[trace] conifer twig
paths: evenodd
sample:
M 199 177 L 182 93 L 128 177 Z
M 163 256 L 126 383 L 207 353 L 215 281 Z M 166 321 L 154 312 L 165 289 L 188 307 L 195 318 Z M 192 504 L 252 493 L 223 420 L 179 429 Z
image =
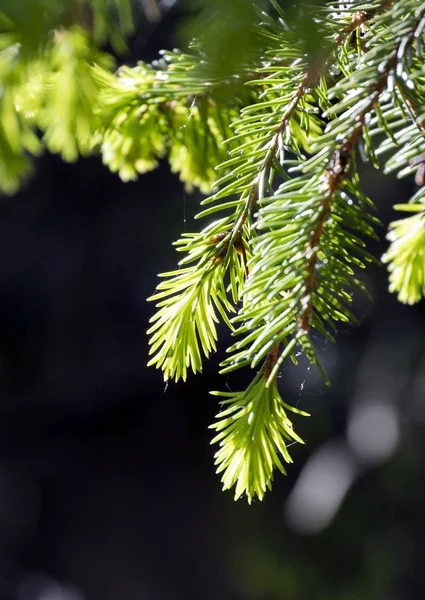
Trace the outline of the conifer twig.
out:
M 367 104 L 357 116 L 354 130 L 334 153 L 324 174 L 325 184 L 325 194 L 322 204 L 322 208 L 307 251 L 309 257 L 307 265 L 308 274 L 303 302 L 305 307 L 299 318 L 299 325 L 301 333 L 307 333 L 310 328 L 312 309 L 312 296 L 316 279 L 316 266 L 321 236 L 324 230 L 326 219 L 330 209 L 334 193 L 342 184 L 347 174 L 352 155 L 364 125 L 366 117 L 373 109 L 379 100 L 381 93 L 385 89 L 390 72 L 397 65 L 397 57 L 401 47 L 406 48 L 414 40 L 416 31 L 421 19 L 415 25 L 392 52 L 380 69 L 381 75 L 377 82 L 372 86 L 368 95 L 369 100 Z

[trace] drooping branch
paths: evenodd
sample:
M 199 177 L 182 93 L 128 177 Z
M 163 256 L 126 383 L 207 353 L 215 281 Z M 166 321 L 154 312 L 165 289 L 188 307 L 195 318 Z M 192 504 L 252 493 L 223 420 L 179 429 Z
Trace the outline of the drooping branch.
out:
M 347 174 L 351 156 L 367 116 L 376 104 L 387 81 L 389 71 L 393 67 L 397 54 L 397 49 L 389 58 L 382 75 L 376 85 L 369 103 L 357 117 L 357 125 L 351 134 L 334 153 L 324 175 L 324 196 L 321 209 L 307 249 L 306 256 L 308 256 L 307 267 L 308 274 L 305 286 L 305 292 L 301 304 L 303 310 L 298 317 L 298 322 L 300 334 L 307 333 L 310 329 L 312 310 L 312 296 L 316 280 L 316 268 L 320 243 L 335 191 L 339 188 Z M 353 13 L 349 24 L 344 27 L 343 32 L 335 35 L 333 39 L 335 47 L 341 46 L 349 35 L 366 25 L 368 21 L 384 12 L 393 5 L 395 0 L 385 0 L 379 7 L 373 10 L 364 10 Z M 292 113 L 304 93 L 322 76 L 330 60 L 330 56 L 321 60 L 320 64 L 310 65 L 310 69 L 299 89 L 299 95 L 294 96 Z M 266 357 L 263 369 L 264 376 L 269 380 L 270 376 L 279 360 L 281 342 L 276 342 Z M 286 112 L 281 122 L 282 130 L 286 125 Z M 253 204 L 259 199 L 254 196 Z
M 304 308 L 299 318 L 300 331 L 307 333 L 310 328 L 312 309 L 312 296 L 316 279 L 316 267 L 321 238 L 325 227 L 327 217 L 329 213 L 335 191 L 341 186 L 348 172 L 354 151 L 367 117 L 379 101 L 381 94 L 386 88 L 390 72 L 397 66 L 397 58 L 401 49 L 405 50 L 414 40 L 417 30 L 421 23 L 423 15 L 400 42 L 380 67 L 380 77 L 367 93 L 368 100 L 367 104 L 357 116 L 355 127 L 348 137 L 343 141 L 340 147 L 336 149 L 324 174 L 324 195 L 320 212 L 307 249 L 307 269 L 308 275 L 302 304 Z
M 244 225 L 254 206 L 261 197 L 260 191 L 261 183 L 265 181 L 271 168 L 279 147 L 279 139 L 286 129 L 290 120 L 298 106 L 301 100 L 310 90 L 325 72 L 330 60 L 330 56 L 320 58 L 309 64 L 306 75 L 301 83 L 296 90 L 283 115 L 272 139 L 261 167 L 253 183 L 246 200 L 244 208 L 238 220 L 236 221 L 231 234 L 230 245 L 237 236 L 241 234 Z M 395 0 L 385 0 L 380 7 L 374 10 L 366 11 L 360 11 L 353 14 L 350 23 L 344 28 L 342 33 L 334 35 L 334 49 L 343 44 L 347 37 L 355 31 L 363 26 L 374 17 L 383 12 L 393 4 Z
M 298 347 L 312 363 L 321 369 L 313 342 L 313 331 L 332 342 L 337 324 L 357 321 L 350 309 L 351 289 L 365 290 L 354 270 L 372 260 L 366 249 L 366 239 L 375 236 L 376 219 L 367 208 L 374 205 L 361 191 L 355 161 L 357 149 L 363 142 L 366 158 L 373 157 L 377 145 L 370 132 L 382 134 L 397 145 L 398 137 L 391 134 L 408 115 L 396 88 L 400 62 L 416 37 L 422 19 L 413 0 L 386 2 L 371 1 L 364 10 L 349 9 L 337 11 L 335 22 L 330 24 L 329 8 L 318 9 L 320 27 L 333 45 L 328 54 L 309 67 L 305 43 L 291 45 L 291 36 L 276 26 L 274 33 L 282 36 L 280 48 L 265 52 L 261 63 L 249 71 L 259 76 L 247 82 L 257 93 L 255 102 L 243 108 L 239 117 L 232 124 L 234 132 L 217 193 L 203 203 L 211 205 L 198 216 L 221 215 L 200 233 L 179 241 L 180 249 L 191 254 L 181 261 L 182 273 L 166 274 L 170 281 L 160 288 L 160 329 L 155 329 L 154 345 L 163 343 L 154 361 L 168 376 L 181 373 L 186 377 L 187 366 L 201 370 L 200 351 L 204 345 L 207 357 L 214 348 L 216 331 L 210 322 L 206 332 L 201 318 L 222 316 L 221 307 L 239 311 L 229 322 L 237 338 L 221 366 L 223 374 L 248 366 L 257 373 L 245 392 L 217 393 L 225 405 L 219 414 L 214 441 L 221 445 L 215 457 L 225 489 L 236 486 L 236 496 L 262 497 L 271 484 L 274 469 L 290 461 L 285 440 L 295 439 L 278 386 L 277 376 L 286 359 L 296 360 Z M 402 76 L 416 68 L 417 59 L 416 63 L 403 65 Z M 202 276 L 202 269 L 211 268 L 211 280 Z M 230 308 L 225 305 L 230 290 L 234 298 Z M 392 6 L 400 19 L 392 22 Z M 184 270 L 192 259 L 190 274 Z M 183 296 L 187 299 L 182 316 Z

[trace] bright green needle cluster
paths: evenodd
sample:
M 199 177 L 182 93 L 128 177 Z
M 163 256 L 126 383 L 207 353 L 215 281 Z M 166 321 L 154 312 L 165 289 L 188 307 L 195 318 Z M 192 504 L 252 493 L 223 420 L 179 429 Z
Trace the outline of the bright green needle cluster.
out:
M 276 383 L 268 387 L 263 373 L 259 372 L 245 392 L 232 393 L 215 391 L 214 395 L 224 399 L 222 403 L 223 409 L 217 416 L 217 422 L 210 427 L 218 433 L 211 443 L 219 443 L 220 449 L 216 455 L 217 473 L 222 473 L 223 490 L 235 488 L 235 500 L 246 493 L 249 504 L 255 498 L 262 500 L 273 479 L 273 472 L 276 467 L 285 475 L 286 472 L 282 461 L 292 462 L 286 444 L 293 442 L 304 443 L 294 431 L 292 424 L 287 415 L 287 410 L 307 417 L 307 414 L 285 404 L 281 398 Z
M 228 90 L 221 80 L 206 81 L 207 68 L 200 60 L 198 51 L 195 46 L 191 55 L 178 52 L 163 52 L 161 58 L 152 65 L 141 63 L 135 68 L 122 67 L 116 76 L 97 66 L 94 72 L 100 88 L 97 113 L 105 124 L 99 130 L 96 140 L 105 164 L 113 171 L 118 173 L 124 181 L 133 180 L 140 174 L 155 168 L 160 158 L 168 158 L 172 172 L 178 173 L 188 192 L 197 187 L 208 193 L 216 179 L 216 166 L 226 158 L 225 142 L 231 134 L 230 124 L 238 114 L 238 109 L 243 103 L 248 101 L 249 95 L 237 81 L 233 86 L 238 96 L 230 98 Z
M 36 0 L 38 25 L 30 36 L 24 13 L 12 4 L 0 12 L 0 191 L 14 193 L 31 171 L 32 159 L 46 149 L 70 161 L 91 153 L 99 153 L 104 163 L 124 181 L 133 180 L 166 159 L 189 191 L 196 187 L 208 194 L 197 217 L 207 224 L 197 233 L 184 234 L 175 246 L 183 255 L 176 270 L 164 274 L 152 298 L 157 307 L 149 328 L 151 364 L 162 370 L 165 379 L 186 380 L 189 372 L 201 372 L 203 363 L 217 348 L 221 322 L 236 336 L 220 369 L 225 374 L 247 367 L 256 371 L 247 390 L 233 393 L 214 392 L 223 402 L 215 424 L 216 461 L 225 489 L 234 488 L 236 497 L 262 498 L 272 482 L 275 468 L 284 473 L 290 458 L 287 444 L 301 441 L 287 415 L 293 409 L 281 398 L 277 379 L 288 358 L 296 364 L 300 352 L 324 374 L 315 347 L 318 338 L 333 341 L 338 324 L 357 322 L 351 306 L 354 291 L 366 292 L 360 273 L 375 258 L 368 252 L 368 241 L 375 236 L 379 220 L 372 201 L 363 193 L 359 160 L 368 161 L 385 172 L 415 179 L 411 202 L 397 208 L 414 214 L 391 224 L 388 236 L 391 245 L 383 258 L 390 271 L 390 287 L 403 303 L 414 304 L 425 294 L 425 2 L 413 0 L 354 0 L 348 3 L 331 2 L 311 8 L 301 1 L 294 10 L 278 0 L 224 2 L 212 0 L 196 22 L 212 25 L 186 52 L 163 52 L 159 60 L 113 71 L 113 58 L 98 47 L 108 39 L 117 48 L 132 29 L 134 18 L 130 0 L 77 0 L 71 6 L 61 0 Z
M 57 32 L 50 52 L 50 63 L 43 87 L 44 94 L 36 123 L 44 133 L 43 140 L 46 146 L 51 152 L 60 154 L 65 161 L 74 162 L 80 155 L 85 156 L 91 152 L 92 139 L 100 126 L 100 121 L 93 108 L 93 99 L 97 99 L 98 91 L 91 65 L 95 64 L 113 67 L 113 58 L 89 45 L 85 34 L 81 29 L 73 29 Z
M 19 59 L 19 47 L 17 43 L 0 49 L 0 147 L 1 151 L 0 170 L 0 189 L 9 194 L 15 193 L 25 179 L 32 171 L 32 165 L 27 155 L 31 154 L 37 156 L 42 152 L 42 146 L 35 132 L 32 122 L 17 110 L 17 95 L 20 89 L 21 77 Z
M 226 246 L 215 242 L 221 235 L 211 232 L 210 240 L 205 241 L 201 236 L 187 236 L 178 242 L 179 250 L 188 251 L 188 256 L 180 262 L 182 268 L 177 271 L 161 274 L 164 279 L 158 286 L 157 293 L 149 299 L 157 301 L 158 310 L 151 320 L 153 324 L 149 330 L 151 348 L 149 353 L 154 355 L 149 364 L 155 365 L 163 370 L 165 379 L 186 380 L 188 368 L 195 373 L 202 370 L 201 352 L 207 357 L 216 350 L 217 332 L 216 325 L 220 317 L 231 327 L 227 314 L 235 311 L 233 303 L 228 297 L 224 281 L 226 270 L 224 255 L 227 251 Z M 236 250 L 232 250 L 230 273 L 233 301 L 237 302 L 243 283 L 243 267 Z
M 425 294 L 425 204 L 409 204 L 400 206 L 396 208 L 418 213 L 413 216 L 396 221 L 392 223 L 388 238 L 391 243 L 390 248 L 384 256 L 383 261 L 389 263 L 390 279 L 390 290 L 398 293 L 399 300 L 404 303 L 413 304 L 419 301 Z

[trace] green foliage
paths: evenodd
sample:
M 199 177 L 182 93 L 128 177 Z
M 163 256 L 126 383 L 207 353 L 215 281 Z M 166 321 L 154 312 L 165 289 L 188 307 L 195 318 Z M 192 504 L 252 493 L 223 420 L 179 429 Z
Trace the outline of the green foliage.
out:
M 244 280 L 243 261 L 238 253 L 239 248 L 233 246 L 230 256 L 231 264 L 229 271 L 233 303 L 228 299 L 224 282 L 226 270 L 226 254 L 229 258 L 226 237 L 221 233 L 215 233 L 216 228 L 210 229 L 199 235 L 188 234 L 176 243 L 178 250 L 189 253 L 179 264 L 183 267 L 177 271 L 163 274 L 165 281 L 158 285 L 158 292 L 149 300 L 161 300 L 157 305 L 159 309 L 152 319 L 153 325 L 149 330 L 151 347 L 150 353 L 155 355 L 150 362 L 163 370 L 164 378 L 186 379 L 188 367 L 194 372 L 202 370 L 201 348 L 207 358 L 216 348 L 217 333 L 215 325 L 218 321 L 217 314 L 231 327 L 227 314 L 234 311 L 234 303 L 239 299 Z
M 338 322 L 354 323 L 356 319 L 350 308 L 354 288 L 366 291 L 358 273 L 374 258 L 367 251 L 366 240 L 376 236 L 375 227 L 378 223 L 372 201 L 363 194 L 357 164 L 359 156 L 378 167 L 381 154 L 391 152 L 383 170 L 397 170 L 400 177 L 410 174 L 419 168 L 411 160 L 424 152 L 420 110 L 423 105 L 423 62 L 422 41 L 425 19 L 425 6 L 402 0 L 395 2 L 352 3 L 346 11 L 325 7 L 316 8 L 315 19 L 327 49 L 312 62 L 309 44 L 283 22 L 285 12 L 273 2 L 282 19 L 264 16 L 258 33 L 264 48 L 255 65 L 251 54 L 248 64 L 253 73 L 246 83 L 258 99 L 241 108 L 239 117 L 233 121 L 227 159 L 218 167 L 222 174 L 216 184 L 220 189 L 202 203 L 208 207 L 197 216 L 201 218 L 215 216 L 215 220 L 195 238 L 200 257 L 196 266 L 196 283 L 209 280 L 210 262 L 202 263 L 211 231 L 220 236 L 227 254 L 220 264 L 220 280 L 233 279 L 228 270 L 235 269 L 235 243 L 246 248 L 247 262 L 236 266 L 244 268 L 245 283 L 227 289 L 236 294 L 237 315 L 232 315 L 220 292 L 220 300 L 236 339 L 222 365 L 222 374 L 249 366 L 259 370 L 245 393 L 224 394 L 230 404 L 218 417 L 215 427 L 223 432 L 212 441 L 222 443 L 216 457 L 225 488 L 236 486 L 236 497 L 262 498 L 272 480 L 274 467 L 283 470 L 281 459 L 289 459 L 283 440 L 277 441 L 277 430 L 292 437 L 292 426 L 276 407 L 283 406 L 277 388 L 277 376 L 288 357 L 295 361 L 300 351 L 325 374 L 317 358 L 312 336 L 315 332 L 331 341 Z M 210 341 L 202 342 L 204 335 L 193 315 L 212 306 L 218 294 L 208 287 L 208 298 L 201 309 L 199 295 L 187 295 L 176 272 L 163 284 L 176 306 L 185 303 L 185 316 L 159 308 L 158 316 L 168 323 L 162 331 L 163 344 L 154 362 L 167 373 L 177 351 L 181 365 L 188 365 L 200 339 L 207 354 L 215 347 Z M 399 229 L 395 224 L 392 235 L 397 240 L 385 259 L 391 261 L 391 286 L 400 291 L 402 301 L 415 301 L 423 294 L 423 215 Z M 178 350 L 168 341 L 175 326 L 181 332 L 184 319 L 192 337 L 178 339 Z M 156 328 L 152 341 L 158 349 L 161 336 Z M 415 226 L 415 240 L 406 241 Z M 180 371 L 174 368 L 173 374 L 177 379 Z M 199 357 L 194 370 L 200 370 Z
M 286 413 L 291 409 L 280 396 L 276 379 L 288 358 L 296 364 L 300 351 L 326 376 L 318 360 L 313 340 L 321 337 L 333 341 L 337 324 L 357 322 L 351 306 L 353 291 L 367 292 L 359 274 L 374 259 L 366 248 L 379 223 L 372 201 L 362 192 L 359 158 L 400 177 L 415 176 L 417 190 L 410 203 L 399 208 L 416 213 L 390 225 L 390 246 L 383 259 L 390 269 L 390 287 L 403 303 L 416 303 L 425 292 L 425 137 L 425 81 L 424 60 L 425 4 L 414 0 L 356 0 L 343 5 L 317 3 L 308 9 L 304 1 L 291 8 L 277 0 L 224 2 L 215 0 L 197 16 L 196 42 L 185 52 L 164 52 L 157 62 L 112 70 L 112 58 L 96 46 L 119 30 L 125 35 L 131 28 L 127 2 L 74 2 L 78 19 L 72 19 L 59 0 L 39 0 L 53 33 L 26 44 L 20 17 L 0 14 L 0 79 L 3 91 L 0 101 L 0 141 L 5 149 L 0 163 L 0 189 L 12 194 L 31 169 L 30 155 L 37 155 L 44 147 L 70 161 L 90 152 L 100 152 L 105 164 L 126 182 L 155 167 L 160 159 L 167 159 L 189 191 L 195 187 L 209 194 L 198 217 L 207 221 L 201 232 L 186 234 L 175 244 L 183 256 L 178 269 L 165 274 L 151 299 L 157 306 L 150 329 L 151 364 L 162 370 L 165 379 L 186 380 L 189 371 L 200 372 L 204 361 L 216 350 L 220 321 L 236 336 L 221 367 L 222 374 L 249 367 L 256 373 L 246 391 L 231 393 L 215 392 L 224 402 L 215 424 L 216 461 L 225 489 L 235 487 L 237 497 L 262 498 L 271 485 L 275 467 L 284 473 L 283 462 L 290 462 L 287 441 L 300 441 Z M 83 16 L 82 7 L 89 7 L 90 20 Z
M 122 67 L 116 76 L 96 66 L 95 76 L 100 86 L 97 113 L 105 125 L 99 129 L 96 141 L 102 154 L 104 163 L 114 172 L 118 172 L 124 181 L 135 179 L 138 175 L 156 167 L 160 158 L 167 157 L 174 172 L 179 173 L 189 192 L 195 186 L 207 193 L 216 179 L 215 168 L 226 156 L 224 141 L 231 135 L 230 124 L 238 114 L 238 108 L 249 100 L 250 96 L 239 81 L 226 85 L 219 79 L 206 80 L 208 64 L 201 60 L 199 52 L 195 46 L 191 55 L 175 51 L 162 53 L 162 58 L 151 65 L 141 63 L 133 69 Z M 229 87 L 234 91 L 229 95 Z
M 272 386 L 267 386 L 264 373 L 260 371 L 249 386 L 246 391 L 233 393 L 217 392 L 213 394 L 224 399 L 223 409 L 217 416 L 218 421 L 210 427 L 218 433 L 211 443 L 220 443 L 220 449 L 216 454 L 217 473 L 224 472 L 222 477 L 223 489 L 230 489 L 235 486 L 235 499 L 246 493 L 249 503 L 256 497 L 263 499 L 265 492 L 270 489 L 275 466 L 285 475 L 286 472 L 281 459 L 289 463 L 293 462 L 287 450 L 288 441 L 303 443 L 301 439 L 293 430 L 292 424 L 287 415 L 286 410 L 305 415 L 305 413 L 287 405 L 282 399 L 275 381 Z
M 0 192 L 14 193 L 32 171 L 31 155 L 39 156 L 45 146 L 51 151 L 60 153 L 65 160 L 75 161 L 79 154 L 86 155 L 91 151 L 93 135 L 100 129 L 100 121 L 92 107 L 97 104 L 98 88 L 94 80 L 92 71 L 94 63 L 109 69 L 115 64 L 113 58 L 96 46 L 109 40 L 117 48 L 124 49 L 124 35 L 132 32 L 133 22 L 130 0 L 21 0 L 17 1 L 3 0 L 0 9 L 0 118 L 0 146 L 2 150 L 0 169 Z M 43 133 L 42 140 L 37 134 L 38 130 Z
M 75 161 L 79 155 L 88 155 L 91 149 L 92 139 L 95 133 L 100 128 L 100 123 L 96 113 L 93 109 L 93 101 L 97 96 L 98 90 L 93 74 L 92 64 L 109 66 L 113 65 L 112 57 L 96 49 L 89 44 L 85 34 L 82 30 L 74 28 L 69 30 L 57 32 L 51 49 L 49 66 L 43 87 L 44 95 L 36 122 L 38 126 L 44 133 L 43 140 L 47 148 L 54 153 L 60 153 L 63 159 L 70 162 Z
M 413 216 L 393 222 L 388 237 L 392 244 L 382 260 L 389 263 L 390 277 L 390 290 L 398 293 L 399 300 L 404 303 L 413 304 L 419 301 L 425 294 L 425 204 L 409 204 L 396 207 L 411 212 L 418 212 Z
M 30 153 L 37 155 L 41 152 L 41 145 L 35 133 L 31 121 L 22 116 L 17 109 L 16 99 L 21 81 L 22 69 L 20 64 L 19 47 L 14 43 L 0 51 L 0 146 L 1 150 L 0 173 L 0 189 L 7 193 L 12 194 L 16 192 L 25 178 L 32 170 L 31 163 L 26 154 Z

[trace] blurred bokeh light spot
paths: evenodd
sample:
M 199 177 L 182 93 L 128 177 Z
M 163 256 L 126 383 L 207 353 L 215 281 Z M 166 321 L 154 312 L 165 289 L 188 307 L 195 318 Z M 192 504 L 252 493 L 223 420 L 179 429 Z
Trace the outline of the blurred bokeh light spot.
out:
M 49 579 L 46 575 L 39 573 L 35 573 L 27 576 L 25 580 L 20 585 L 18 593 L 18 600 L 84 600 L 84 596 L 80 590 L 75 585 L 68 583 L 61 583 L 57 581 Z
M 397 448 L 400 436 L 398 412 L 395 406 L 384 399 L 379 397 L 372 397 L 355 403 L 348 423 L 347 436 L 350 446 L 362 462 L 374 465 L 379 464 L 390 458 Z
M 340 443 L 332 443 L 323 447 L 310 458 L 300 475 L 289 498 L 285 507 L 285 517 L 288 524 L 294 531 L 304 534 L 315 534 L 325 529 L 332 521 L 339 509 L 356 476 L 357 471 L 355 462 L 346 449 L 345 445 Z

